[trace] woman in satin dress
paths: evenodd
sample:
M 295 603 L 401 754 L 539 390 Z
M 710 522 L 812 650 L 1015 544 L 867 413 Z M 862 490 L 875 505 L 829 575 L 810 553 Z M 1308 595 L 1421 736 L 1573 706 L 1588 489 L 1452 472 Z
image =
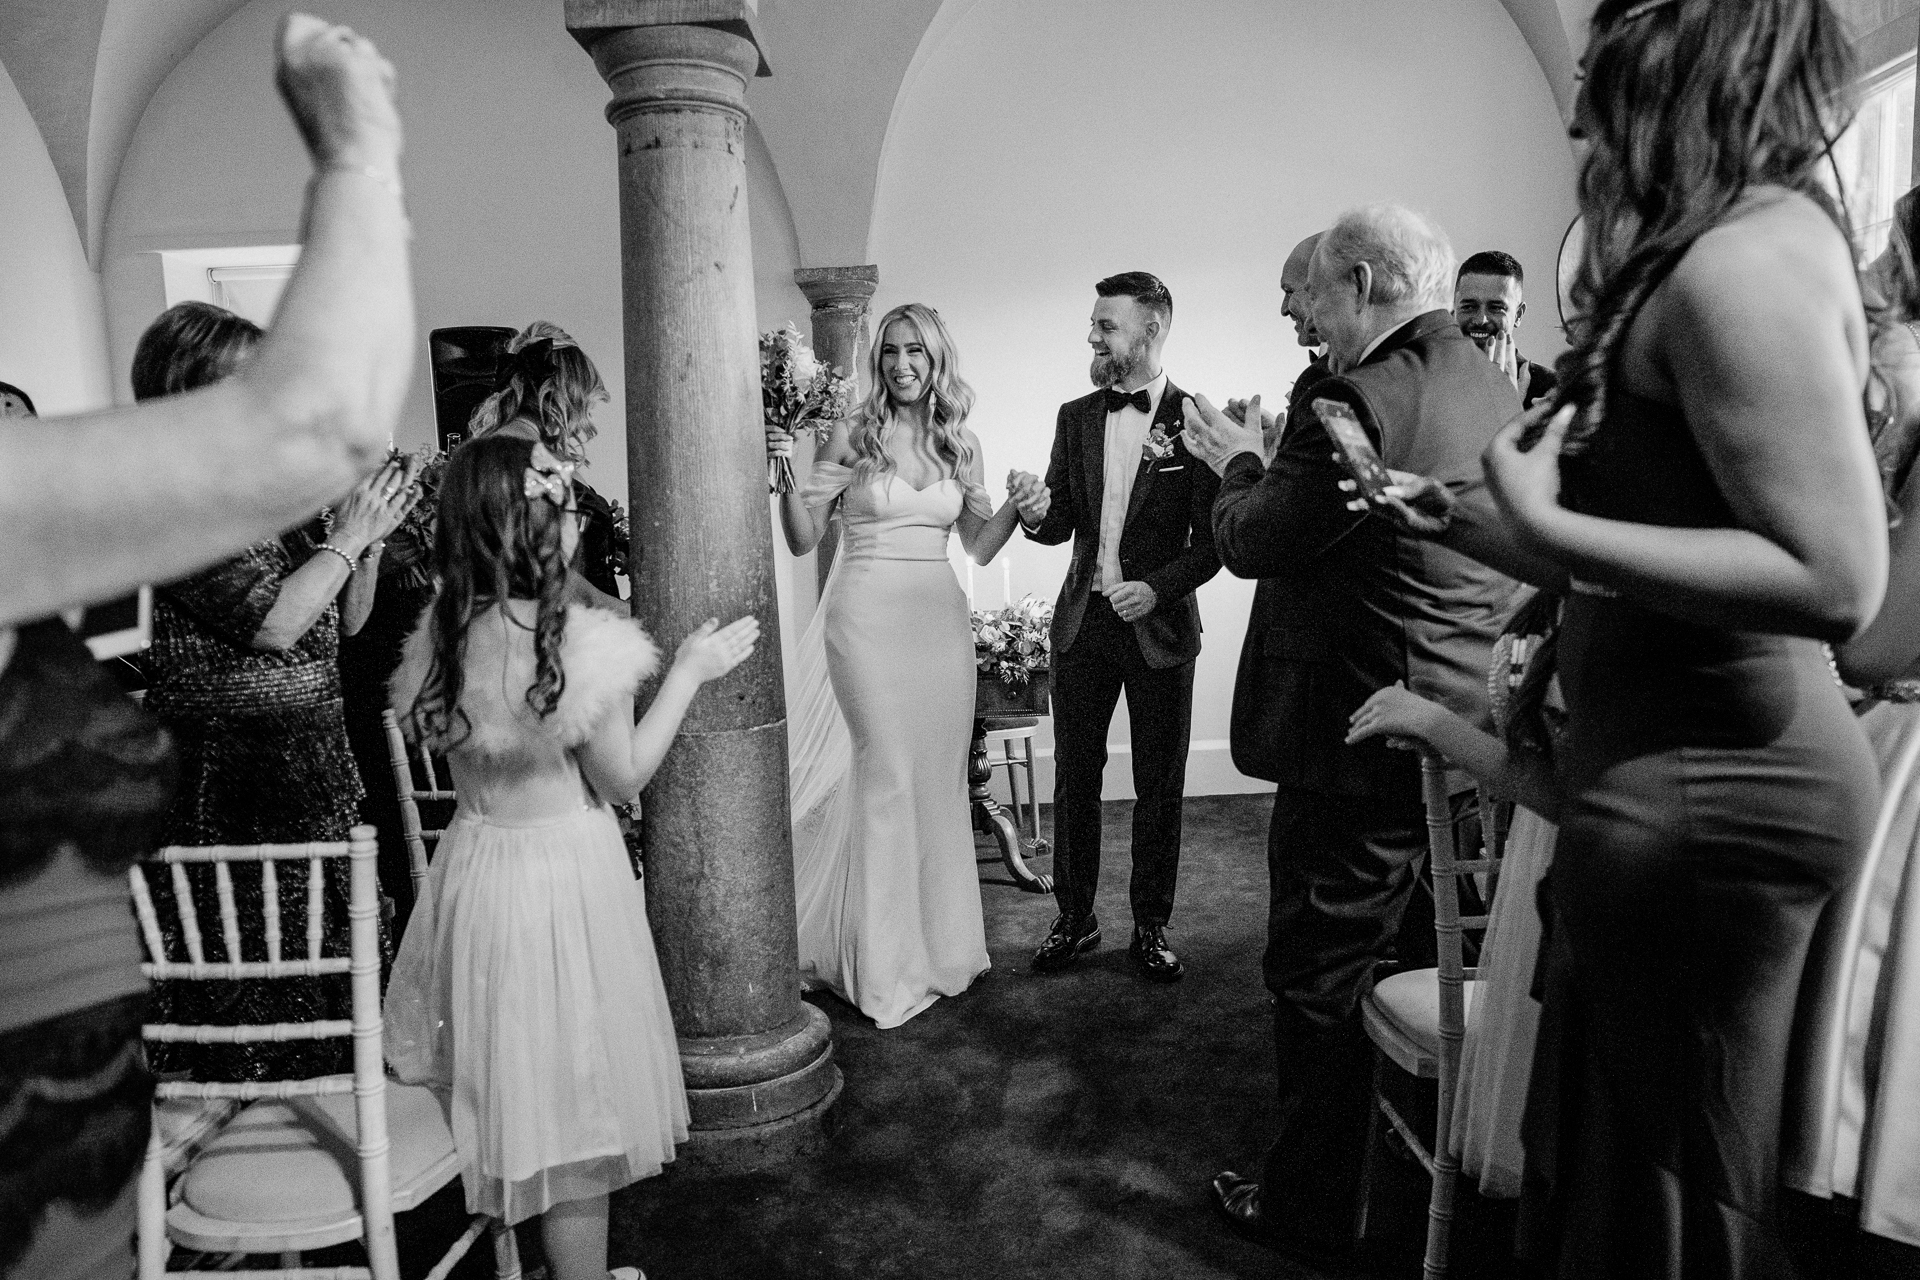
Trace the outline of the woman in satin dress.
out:
M 800 556 L 817 545 L 836 511 L 844 531 L 831 576 L 796 656 L 790 708 L 796 892 L 802 977 L 808 988 L 833 990 L 884 1029 L 904 1023 L 942 996 L 961 993 L 989 967 L 966 793 L 976 680 L 969 605 L 947 558 L 949 533 L 957 531 L 968 554 L 984 565 L 1003 547 L 1019 516 L 1011 498 L 995 513 L 984 488 L 980 443 L 965 423 L 974 395 L 959 375 L 954 345 L 937 311 L 908 303 L 883 316 L 869 362 L 872 388 L 861 411 L 815 452 L 784 433 L 769 432 L 769 453 L 791 457 L 807 480 L 781 499 L 782 525 L 791 551 Z
M 1769 1277 L 1795 1274 L 1775 1218 L 1788 1050 L 1810 943 L 1828 901 L 1850 881 L 1874 823 L 1878 771 L 1821 643 L 1848 641 L 1875 617 L 1887 580 L 1887 514 L 1863 411 L 1870 343 L 1845 220 L 1820 181 L 1830 141 L 1846 125 L 1852 72 L 1845 28 L 1824 0 L 1750 0 L 1737 6 L 1688 0 L 1603 0 L 1594 15 L 1574 127 L 1591 142 L 1580 181 L 1589 241 L 1574 292 L 1573 348 L 1561 363 L 1561 405 L 1524 416 L 1497 437 L 1486 455 L 1489 486 L 1520 546 L 1568 575 L 1559 661 L 1570 722 L 1560 765 L 1565 802 L 1551 888 L 1542 1023 L 1528 1106 L 1521 1249 L 1557 1277 Z

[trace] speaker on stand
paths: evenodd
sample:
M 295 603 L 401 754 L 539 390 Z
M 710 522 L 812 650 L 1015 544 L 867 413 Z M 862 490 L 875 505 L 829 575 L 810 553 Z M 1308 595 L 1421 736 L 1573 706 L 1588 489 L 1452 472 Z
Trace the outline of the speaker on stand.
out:
M 493 392 L 496 379 L 515 329 L 498 326 L 464 326 L 434 329 L 428 334 L 438 443 L 442 452 L 449 452 L 468 438 L 470 420 L 475 409 Z

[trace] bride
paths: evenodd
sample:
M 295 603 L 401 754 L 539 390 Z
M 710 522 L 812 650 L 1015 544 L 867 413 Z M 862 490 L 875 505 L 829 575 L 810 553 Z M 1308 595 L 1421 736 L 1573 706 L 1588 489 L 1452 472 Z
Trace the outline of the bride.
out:
M 980 444 L 965 422 L 975 396 L 957 371 L 957 352 L 937 311 L 908 303 L 883 316 L 869 362 L 872 389 L 863 406 L 817 450 L 786 433 L 768 432 L 769 454 L 790 457 L 806 482 L 780 499 L 783 532 L 796 556 L 816 547 L 837 507 L 844 531 L 835 564 L 790 672 L 791 776 L 799 946 L 803 982 L 836 992 L 884 1028 L 899 1026 L 945 995 L 959 994 L 988 966 L 965 779 L 974 707 L 975 667 L 968 603 L 947 560 L 948 537 L 955 528 L 976 563 L 987 564 L 1009 538 L 1018 516 L 1012 499 L 996 513 L 984 488 Z M 1038 479 L 1015 472 L 1008 484 L 1030 501 Z

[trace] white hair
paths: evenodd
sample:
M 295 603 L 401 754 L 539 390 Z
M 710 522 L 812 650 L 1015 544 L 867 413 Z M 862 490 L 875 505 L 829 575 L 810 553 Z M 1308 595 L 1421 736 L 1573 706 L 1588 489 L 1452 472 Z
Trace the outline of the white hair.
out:
M 1380 203 L 1346 211 L 1324 235 L 1315 253 L 1325 255 L 1335 274 L 1346 277 L 1362 261 L 1371 268 L 1372 283 L 1368 303 L 1384 306 L 1418 304 L 1428 309 L 1450 308 L 1457 260 L 1447 235 L 1430 218 L 1399 205 Z

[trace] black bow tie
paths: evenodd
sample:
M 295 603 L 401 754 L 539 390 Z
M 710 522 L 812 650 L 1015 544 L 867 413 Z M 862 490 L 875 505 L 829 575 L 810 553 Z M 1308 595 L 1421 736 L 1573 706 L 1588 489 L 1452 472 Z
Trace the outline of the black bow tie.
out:
M 1129 393 L 1110 387 L 1104 390 L 1105 412 L 1112 414 L 1130 406 L 1143 414 L 1151 413 L 1151 397 L 1145 388 Z

